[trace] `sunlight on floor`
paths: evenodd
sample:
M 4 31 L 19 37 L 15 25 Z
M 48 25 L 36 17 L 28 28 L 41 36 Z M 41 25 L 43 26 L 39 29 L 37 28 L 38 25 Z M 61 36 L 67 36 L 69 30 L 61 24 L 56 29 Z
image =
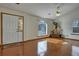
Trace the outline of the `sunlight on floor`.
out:
M 38 46 L 37 44 L 38 50 L 37 48 L 38 52 L 39 57 L 40 56 L 44 56 L 45 52 L 46 54 L 47 48 L 47 41 L 45 40 L 46 41 L 42 41 L 38 42 Z
M 68 44 L 68 42 L 63 42 L 63 44 Z
M 51 38 L 46 40 L 50 43 L 56 44 L 60 44 L 64 42 L 63 40 L 55 39 L 51 39 Z
M 79 47 L 75 46 L 72 46 L 72 56 L 79 56 Z

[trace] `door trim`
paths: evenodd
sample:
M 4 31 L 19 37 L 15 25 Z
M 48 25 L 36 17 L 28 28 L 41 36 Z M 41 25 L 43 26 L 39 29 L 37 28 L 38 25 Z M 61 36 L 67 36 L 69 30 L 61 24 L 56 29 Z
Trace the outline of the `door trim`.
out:
M 24 16 L 17 15 L 8 13 L 1 12 L 1 46 L 5 45 L 3 43 L 3 14 L 16 16 L 23 17 L 23 26 L 22 37 L 22 42 L 24 42 Z M 14 41 L 14 43 L 15 43 L 15 42 Z

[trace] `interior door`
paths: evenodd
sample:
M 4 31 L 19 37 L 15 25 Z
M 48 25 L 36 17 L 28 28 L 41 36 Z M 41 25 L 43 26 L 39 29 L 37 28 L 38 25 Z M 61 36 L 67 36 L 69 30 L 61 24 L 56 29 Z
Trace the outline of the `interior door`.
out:
M 11 15 L 11 14 L 4 14 L 4 13 L 2 14 L 2 28 L 3 28 L 3 35 L 2 36 L 3 36 L 3 39 L 2 39 L 2 44 L 9 44 L 10 43 L 22 42 L 23 41 L 23 30 L 22 31 L 20 31 L 20 28 L 22 29 L 23 25 L 22 21 L 21 22 L 19 22 L 19 19 L 21 18 L 21 20 L 23 20 L 23 18 L 19 16 L 16 16 L 16 15 Z M 21 26 L 21 27 L 20 27 Z

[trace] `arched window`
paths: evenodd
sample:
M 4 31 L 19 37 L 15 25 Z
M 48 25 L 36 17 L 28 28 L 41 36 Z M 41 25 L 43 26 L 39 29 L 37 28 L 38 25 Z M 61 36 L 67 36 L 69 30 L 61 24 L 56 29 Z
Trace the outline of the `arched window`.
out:
M 39 23 L 38 30 L 38 34 L 39 36 L 46 35 L 47 35 L 47 23 L 44 22 L 46 21 L 41 20 Z

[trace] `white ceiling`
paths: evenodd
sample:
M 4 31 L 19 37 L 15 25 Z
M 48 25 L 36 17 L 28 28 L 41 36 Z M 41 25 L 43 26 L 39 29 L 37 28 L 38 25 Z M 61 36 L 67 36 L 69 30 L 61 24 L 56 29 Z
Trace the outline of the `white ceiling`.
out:
M 18 5 L 15 3 L 0 3 L 0 6 L 3 7 L 4 7 L 16 10 L 26 12 L 33 15 L 39 16 L 45 18 L 55 19 L 59 16 L 56 16 L 56 7 L 59 5 L 62 11 L 60 16 L 64 15 L 64 14 L 68 13 L 76 8 L 78 8 L 79 6 L 79 4 L 77 3 L 62 3 L 64 4 L 60 3 L 62 4 L 54 3 L 21 3 Z

